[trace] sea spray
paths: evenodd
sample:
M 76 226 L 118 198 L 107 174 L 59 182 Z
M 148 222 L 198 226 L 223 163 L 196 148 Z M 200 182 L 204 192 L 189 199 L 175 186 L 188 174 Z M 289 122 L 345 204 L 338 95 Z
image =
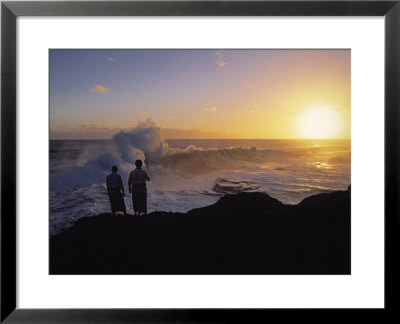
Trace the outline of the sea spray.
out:
M 135 160 L 140 159 L 145 162 L 149 160 L 152 154 L 161 154 L 162 149 L 168 146 L 163 140 L 160 134 L 160 128 L 156 126 L 150 119 L 144 122 L 139 122 L 137 126 L 130 131 L 121 131 L 113 136 L 112 142 L 117 149 L 106 148 L 111 151 L 94 158 L 90 159 L 82 166 L 76 166 L 63 172 L 56 174 L 50 176 L 50 191 L 60 191 L 73 190 L 83 187 L 89 187 L 93 185 L 104 183 L 106 175 L 110 172 L 111 166 L 115 165 L 119 168 L 119 172 L 125 180 L 129 173 L 134 167 Z
M 259 150 L 255 147 L 248 148 L 236 147 L 229 147 L 221 149 L 215 148 L 205 149 L 192 145 L 182 148 L 170 148 L 161 135 L 161 129 L 149 119 L 144 122 L 139 122 L 137 126 L 129 131 L 121 131 L 113 136 L 111 146 L 107 145 L 104 149 L 109 151 L 98 156 L 88 159 L 83 165 L 74 167 L 61 173 L 50 175 L 50 191 L 57 191 L 74 190 L 79 188 L 102 184 L 112 165 L 116 165 L 119 169 L 119 173 L 126 179 L 129 173 L 134 167 L 135 160 L 142 159 L 149 168 L 149 173 L 161 174 L 172 173 L 185 178 L 198 174 L 202 174 L 215 171 L 234 170 L 243 170 L 249 167 L 249 164 L 258 164 L 277 160 L 282 161 L 294 155 L 283 151 L 269 149 Z
M 185 212 L 191 209 L 214 204 L 223 194 L 244 191 L 256 191 L 265 192 L 284 203 L 295 204 L 308 196 L 323 192 L 346 189 L 350 181 L 350 141 L 321 141 L 273 140 L 163 140 L 159 129 L 152 123 L 146 123 L 134 128 L 130 131 L 109 140 L 82 141 L 76 140 L 50 141 L 50 182 L 53 189 L 50 193 L 50 232 L 54 233 L 70 225 L 80 217 L 97 215 L 109 211 L 110 206 L 105 185 L 105 178 L 113 164 L 117 165 L 126 186 L 128 174 L 135 167 L 131 162 L 138 158 L 144 159 L 151 179 L 148 185 L 148 212 L 157 211 Z M 125 199 L 128 212 L 132 212 L 132 202 L 128 194 Z M 144 144 L 135 142 L 137 136 L 148 141 Z M 84 153 L 85 161 L 79 157 L 79 152 Z
M 82 166 L 76 166 L 68 170 L 50 176 L 50 191 L 60 191 L 73 190 L 84 187 L 89 187 L 95 184 L 99 184 L 104 182 L 107 174 L 111 172 L 111 166 L 116 165 L 120 166 L 123 165 L 121 159 L 112 154 L 105 154 L 93 159 L 89 160 Z M 125 173 L 126 171 L 123 166 L 119 173 Z
M 137 158 L 145 161 L 145 162 L 155 155 L 161 155 L 163 151 L 168 149 L 168 145 L 164 141 L 161 135 L 160 128 L 152 121 L 149 119 L 144 122 L 139 122 L 137 126 L 130 131 L 121 131 L 113 136 L 113 142 L 118 146 L 121 156 L 122 161 L 133 164 Z
M 240 146 L 212 147 L 203 148 L 189 143 L 185 146 L 179 147 L 170 147 L 161 135 L 161 130 L 153 121 L 149 120 L 140 123 L 130 131 L 122 131 L 114 135 L 111 141 L 104 148 L 104 153 L 88 159 L 83 165 L 77 166 L 63 172 L 50 175 L 50 191 L 64 191 L 104 184 L 105 178 L 110 171 L 112 165 L 117 165 L 125 182 L 129 173 L 134 167 L 135 160 L 139 159 L 143 160 L 150 176 L 158 177 L 168 175 L 176 178 L 168 180 L 177 183 L 177 177 L 184 179 L 208 173 L 219 172 L 259 173 L 261 169 L 264 174 L 269 170 L 281 171 L 279 177 L 284 175 L 282 171 L 293 172 L 301 166 L 304 169 L 309 167 L 322 166 L 330 168 L 337 157 L 339 163 L 346 164 L 350 162 L 350 153 L 334 150 L 332 154 L 326 154 L 325 149 L 299 145 L 296 149 L 270 148 L 244 147 Z M 97 155 L 100 149 L 96 149 Z M 310 173 L 306 169 L 306 174 Z

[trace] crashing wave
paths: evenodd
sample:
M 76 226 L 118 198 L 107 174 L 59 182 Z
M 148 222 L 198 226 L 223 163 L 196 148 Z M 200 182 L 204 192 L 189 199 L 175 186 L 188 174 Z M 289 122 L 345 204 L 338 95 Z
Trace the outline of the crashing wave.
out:
M 135 160 L 140 159 L 144 161 L 150 174 L 154 173 L 161 174 L 168 172 L 183 176 L 189 176 L 213 171 L 236 170 L 247 168 L 249 164 L 279 161 L 295 156 L 291 153 L 272 149 L 260 150 L 254 147 L 250 148 L 232 147 L 221 149 L 203 149 L 191 145 L 182 149 L 170 148 L 161 135 L 161 130 L 150 120 L 140 123 L 130 131 L 122 131 L 114 135 L 112 139 L 113 149 L 107 148 L 109 152 L 87 160 L 83 166 L 76 166 L 66 171 L 50 176 L 50 191 L 64 191 L 103 183 L 105 178 L 109 174 L 112 165 L 118 165 L 120 175 L 125 179 L 134 167 Z

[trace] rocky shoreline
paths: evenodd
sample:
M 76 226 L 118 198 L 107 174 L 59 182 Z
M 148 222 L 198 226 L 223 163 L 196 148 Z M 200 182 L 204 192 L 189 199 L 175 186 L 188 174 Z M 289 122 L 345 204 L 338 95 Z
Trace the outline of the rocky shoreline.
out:
M 109 214 L 81 218 L 72 227 L 61 233 L 50 237 L 50 274 L 351 274 L 351 237 L 350 226 L 351 201 L 350 188 L 345 191 L 338 191 L 310 196 L 297 205 L 285 205 L 266 194 L 257 192 L 226 195 L 214 204 L 206 207 L 194 209 L 186 213 L 153 212 L 145 216 L 113 216 Z

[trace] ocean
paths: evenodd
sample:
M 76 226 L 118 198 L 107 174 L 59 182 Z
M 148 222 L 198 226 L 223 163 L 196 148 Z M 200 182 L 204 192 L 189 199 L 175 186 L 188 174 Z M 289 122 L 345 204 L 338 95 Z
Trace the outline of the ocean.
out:
M 289 140 L 261 139 L 257 140 L 233 139 L 171 139 L 163 140 L 158 128 L 137 128 L 129 132 L 117 133 L 111 140 L 50 140 L 50 213 L 50 235 L 55 234 L 70 226 L 78 219 L 85 216 L 92 216 L 111 211 L 104 178 L 111 172 L 111 165 L 117 165 L 126 187 L 128 174 L 134 167 L 134 161 L 139 158 L 143 159 L 151 180 L 148 184 L 148 212 L 157 211 L 186 212 L 191 209 L 205 206 L 215 203 L 222 195 L 244 191 L 255 191 L 264 192 L 286 204 L 296 204 L 308 196 L 320 193 L 347 189 L 351 180 L 351 140 Z M 125 200 L 129 214 L 133 212 L 132 202 L 127 187 Z

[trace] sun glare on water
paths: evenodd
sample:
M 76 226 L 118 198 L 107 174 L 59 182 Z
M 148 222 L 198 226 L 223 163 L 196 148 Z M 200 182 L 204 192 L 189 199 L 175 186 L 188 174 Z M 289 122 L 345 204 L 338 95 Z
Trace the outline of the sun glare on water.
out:
M 299 136 L 303 138 L 312 139 L 325 139 L 336 138 L 340 135 L 341 127 L 341 122 L 340 117 L 337 111 L 331 108 L 316 108 L 305 112 L 305 113 L 300 116 L 298 123 Z

